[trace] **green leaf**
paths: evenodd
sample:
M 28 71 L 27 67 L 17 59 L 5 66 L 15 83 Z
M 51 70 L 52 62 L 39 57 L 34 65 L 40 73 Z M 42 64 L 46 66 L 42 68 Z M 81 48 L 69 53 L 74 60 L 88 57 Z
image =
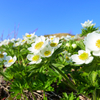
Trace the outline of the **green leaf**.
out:
M 77 41 L 77 45 L 83 50 L 85 50 L 85 46 L 82 39 L 78 42 Z
M 68 97 L 67 93 L 64 92 L 63 94 L 63 98 L 65 98 L 60 100 L 63 100 L 65 99 L 68 100 Z
M 55 64 L 54 62 L 53 65 L 57 67 L 62 68 L 64 67 L 64 65 L 57 63 Z
M 73 100 L 74 98 L 73 91 L 70 95 L 69 100 Z
M 77 91 L 77 89 L 75 85 L 71 82 L 67 75 L 62 72 L 64 71 L 62 71 L 53 64 L 52 63 L 52 68 L 53 68 L 58 71 L 61 76 L 62 74 L 62 77 L 66 79 L 66 84 L 70 86 L 73 90 Z
M 98 73 L 96 71 L 91 71 L 93 72 L 90 72 L 89 77 L 91 80 L 93 84 L 96 80 L 97 76 Z
M 13 83 L 9 80 L 8 76 L 7 78 L 3 72 L 0 72 L 0 76 L 1 75 L 5 78 L 10 82 Z

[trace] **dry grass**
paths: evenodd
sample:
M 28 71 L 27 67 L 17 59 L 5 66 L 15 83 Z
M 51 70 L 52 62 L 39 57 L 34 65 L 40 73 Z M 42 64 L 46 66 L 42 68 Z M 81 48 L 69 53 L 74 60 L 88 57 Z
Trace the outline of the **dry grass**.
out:
M 54 34 L 44 35 L 45 37 L 54 36 L 55 35 L 57 37 L 62 38 L 60 37 L 69 35 L 74 36 L 72 34 L 66 33 L 58 33 Z

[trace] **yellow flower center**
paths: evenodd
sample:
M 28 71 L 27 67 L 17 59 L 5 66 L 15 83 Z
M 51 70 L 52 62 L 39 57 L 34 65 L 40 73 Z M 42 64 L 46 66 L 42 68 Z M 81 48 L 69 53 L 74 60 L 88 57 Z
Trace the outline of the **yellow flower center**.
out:
M 71 38 L 72 38 L 76 36 L 71 36 Z
M 49 45 L 52 47 L 56 47 L 57 45 L 57 43 L 53 43 L 53 42 Z
M 88 58 L 88 53 L 84 52 L 82 54 L 78 56 L 80 58 L 78 59 L 85 60 Z
M 0 58 L 3 58 L 5 56 L 2 54 L 0 54 Z
M 53 37 L 50 39 L 53 40 L 55 38 Z
M 7 62 L 9 63 L 14 62 L 14 61 L 15 60 L 11 59 Z
M 22 40 L 23 43 L 25 40 Z
M 46 56 L 50 55 L 51 53 L 51 51 L 45 51 L 44 54 Z
M 31 37 L 31 35 L 26 35 L 27 37 Z
M 100 49 L 100 40 L 99 38 L 96 42 L 96 46 Z
M 39 55 L 35 55 L 32 59 L 34 61 L 38 61 L 39 59 Z
M 37 50 L 41 48 L 44 43 L 45 42 L 40 42 L 35 45 L 35 49 L 37 49 Z
M 15 46 L 18 46 L 18 44 L 15 44 Z
M 66 60 L 69 60 L 69 58 L 70 57 L 66 56 Z

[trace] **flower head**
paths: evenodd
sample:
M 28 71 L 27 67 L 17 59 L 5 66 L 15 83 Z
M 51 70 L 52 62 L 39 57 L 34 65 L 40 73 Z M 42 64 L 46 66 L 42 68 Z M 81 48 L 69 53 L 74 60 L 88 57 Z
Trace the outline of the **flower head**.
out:
M 20 45 L 22 43 L 20 41 L 15 43 L 14 42 L 13 47 L 16 47 Z
M 2 61 L 6 59 L 7 52 L 6 54 L 6 52 L 2 53 L 0 51 L 0 61 Z
M 76 63 L 77 64 L 83 64 L 83 63 L 87 64 L 91 62 L 92 62 L 93 58 L 90 53 L 90 51 L 86 50 L 87 51 L 81 50 L 80 51 L 79 49 L 78 54 L 75 54 L 71 56 L 72 61 Z
M 54 50 L 54 48 L 53 48 L 48 45 L 49 46 L 47 46 L 40 51 L 42 57 L 49 57 L 53 54 Z
M 74 40 L 78 38 L 78 35 L 73 36 L 67 35 L 67 36 L 63 38 L 68 41 L 70 40 Z
M 28 33 L 26 33 L 24 37 L 23 35 L 23 38 L 27 39 L 35 37 L 34 36 L 35 32 L 30 34 Z
M 69 53 L 66 51 L 62 52 L 64 53 L 64 57 L 65 59 L 68 63 L 72 62 L 71 55 L 71 53 Z
M 29 64 L 37 64 L 41 62 L 42 60 L 40 54 L 39 53 L 37 54 L 29 54 L 27 55 L 27 59 L 31 61 Z
M 50 41 L 51 41 L 56 38 L 58 37 L 54 36 L 56 35 L 52 36 L 49 37 Z
M 4 62 L 5 67 L 10 67 L 16 60 L 17 59 L 15 55 L 13 58 L 11 56 L 7 56 L 6 58 L 6 62 Z
M 52 48 L 56 49 L 60 47 L 62 44 L 61 42 L 59 45 L 59 38 L 54 38 L 53 40 L 49 42 L 49 44 Z
M 84 43 L 87 49 L 90 49 L 88 50 L 93 51 L 93 55 L 98 56 L 100 56 L 100 34 L 95 32 L 92 32 L 91 34 L 90 32 L 84 40 Z
M 35 40 L 35 44 L 34 42 L 31 47 L 30 47 L 27 49 L 33 53 L 37 53 L 42 49 L 48 44 L 48 40 L 45 41 L 45 37 L 41 36 L 42 37 L 37 37 L 36 42 Z

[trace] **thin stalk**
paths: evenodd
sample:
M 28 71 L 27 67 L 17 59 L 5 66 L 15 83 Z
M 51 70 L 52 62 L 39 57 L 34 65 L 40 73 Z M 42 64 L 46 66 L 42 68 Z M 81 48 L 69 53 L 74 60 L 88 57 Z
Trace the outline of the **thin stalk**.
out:
M 45 96 L 45 91 L 43 91 L 43 100 L 47 100 L 47 98 Z
M 19 56 L 19 45 L 18 48 L 18 62 L 20 65 Z
M 96 90 L 97 100 L 100 100 L 100 89 L 98 89 Z
M 96 95 L 96 90 L 94 90 L 93 93 L 92 97 L 94 97 L 91 99 L 96 100 L 97 100 Z
M 68 84 L 71 88 L 77 92 L 77 89 L 75 85 L 73 85 L 73 83 L 69 80 L 68 76 L 61 71 L 56 67 L 53 65 L 52 67 L 58 71 L 66 80 L 69 84 Z
M 43 99 L 45 99 L 45 91 L 43 91 Z

